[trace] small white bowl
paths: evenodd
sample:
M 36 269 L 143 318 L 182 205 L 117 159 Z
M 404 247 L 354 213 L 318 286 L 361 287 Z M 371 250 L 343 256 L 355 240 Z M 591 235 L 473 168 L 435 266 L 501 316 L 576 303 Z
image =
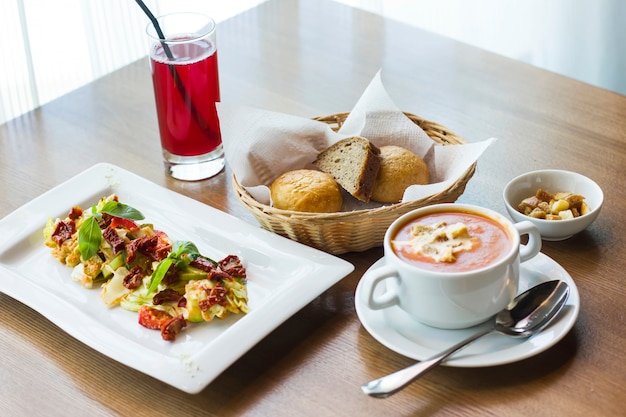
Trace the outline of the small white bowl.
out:
M 568 171 L 552 170 L 541 170 L 525 173 L 511 180 L 504 189 L 503 196 L 507 211 L 515 222 L 526 220 L 530 221 L 536 225 L 540 232 L 542 239 L 552 241 L 564 240 L 584 230 L 596 219 L 602 206 L 604 197 L 601 188 L 592 180 L 580 174 Z M 518 211 L 517 206 L 523 199 L 533 196 L 539 188 L 543 189 L 551 193 L 562 192 L 569 192 L 583 196 L 590 210 L 587 214 L 572 219 L 560 220 L 549 220 L 532 218 Z

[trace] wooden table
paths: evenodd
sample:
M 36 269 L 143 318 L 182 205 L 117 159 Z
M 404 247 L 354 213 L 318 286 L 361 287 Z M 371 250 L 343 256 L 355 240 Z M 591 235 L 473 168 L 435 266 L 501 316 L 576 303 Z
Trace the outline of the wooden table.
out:
M 626 341 L 622 333 L 626 313 L 624 275 L 626 268 L 626 227 L 624 219 L 626 148 L 626 97 L 507 59 L 385 18 L 325 0 L 271 0 L 219 25 L 220 69 L 223 101 L 310 117 L 350 110 L 379 68 L 388 91 L 402 109 L 439 122 L 473 142 L 494 136 L 500 139 L 484 154 L 460 201 L 485 206 L 506 213 L 500 195 L 507 180 L 525 171 L 544 168 L 575 170 L 596 180 L 605 189 L 605 205 L 597 221 L 586 231 L 564 242 L 544 242 L 543 252 L 561 264 L 573 276 L 580 293 L 582 309 L 574 328 L 556 346 L 534 357 L 508 365 L 476 369 L 440 367 L 409 388 L 386 400 L 368 398 L 358 388 L 363 382 L 408 365 L 413 362 L 381 345 L 361 326 L 354 309 L 354 291 L 363 273 L 383 254 L 381 248 L 341 256 L 355 265 L 355 271 L 298 312 L 232 365 L 199 395 L 189 395 L 111 360 L 70 337 L 38 313 L 0 293 L 0 414 L 8 416 L 122 415 L 127 416 L 227 416 L 452 415 L 617 416 L 626 414 Z M 112 162 L 163 186 L 257 224 L 232 193 L 229 170 L 209 181 L 186 183 L 168 179 L 162 166 L 151 84 L 145 59 L 141 60 L 0 127 L 0 213 L 3 217 L 35 197 L 100 161 Z

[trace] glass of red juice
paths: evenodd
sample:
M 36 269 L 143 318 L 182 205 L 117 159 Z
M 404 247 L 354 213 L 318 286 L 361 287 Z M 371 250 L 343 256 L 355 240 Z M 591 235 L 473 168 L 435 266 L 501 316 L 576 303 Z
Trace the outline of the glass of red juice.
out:
M 220 96 L 216 40 L 216 24 L 210 17 L 194 13 L 175 13 L 157 18 L 158 28 L 151 23 L 146 29 L 151 42 L 150 61 L 161 144 L 165 167 L 171 176 L 179 180 L 195 181 L 213 177 L 224 169 L 224 157 L 219 124 L 215 103 L 220 101 Z

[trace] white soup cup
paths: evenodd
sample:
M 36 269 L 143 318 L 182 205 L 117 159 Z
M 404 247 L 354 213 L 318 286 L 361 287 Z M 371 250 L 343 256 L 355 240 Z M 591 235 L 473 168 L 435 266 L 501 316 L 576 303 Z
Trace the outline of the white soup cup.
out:
M 537 227 L 528 221 L 513 223 L 507 218 L 494 211 L 477 206 L 454 203 L 444 203 L 413 210 L 394 221 L 387 230 L 384 239 L 384 266 L 369 271 L 364 277 L 364 288 L 367 295 L 369 308 L 376 310 L 398 306 L 419 322 L 434 327 L 446 329 L 457 329 L 470 327 L 482 323 L 507 306 L 517 294 L 520 270 L 520 263 L 529 260 L 541 251 L 541 237 Z M 404 260 L 394 251 L 392 241 L 402 226 L 431 213 L 467 212 L 493 220 L 504 229 L 506 237 L 496 245 L 507 245 L 502 256 L 488 265 L 459 272 L 421 268 L 418 264 Z M 520 235 L 528 234 L 528 243 L 522 246 Z

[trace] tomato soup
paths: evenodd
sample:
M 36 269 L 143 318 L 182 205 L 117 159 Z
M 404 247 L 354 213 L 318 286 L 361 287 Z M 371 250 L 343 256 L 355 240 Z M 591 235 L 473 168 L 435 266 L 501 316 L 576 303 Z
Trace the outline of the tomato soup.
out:
M 412 220 L 403 225 L 391 240 L 391 245 L 394 252 L 401 259 L 420 268 L 437 271 L 448 272 L 463 272 L 483 268 L 501 259 L 509 253 L 512 247 L 512 240 L 510 235 L 500 223 L 492 219 L 473 212 L 459 211 L 449 211 L 429 214 Z M 456 230 L 462 229 L 465 237 L 452 242 L 446 250 L 455 249 L 451 260 L 443 261 L 432 255 L 432 246 L 417 244 L 414 230 L 421 229 L 431 230 L 442 225 L 447 226 Z M 441 243 L 448 240 L 444 233 L 435 237 L 430 235 L 426 238 L 432 238 L 433 244 L 437 249 Z

